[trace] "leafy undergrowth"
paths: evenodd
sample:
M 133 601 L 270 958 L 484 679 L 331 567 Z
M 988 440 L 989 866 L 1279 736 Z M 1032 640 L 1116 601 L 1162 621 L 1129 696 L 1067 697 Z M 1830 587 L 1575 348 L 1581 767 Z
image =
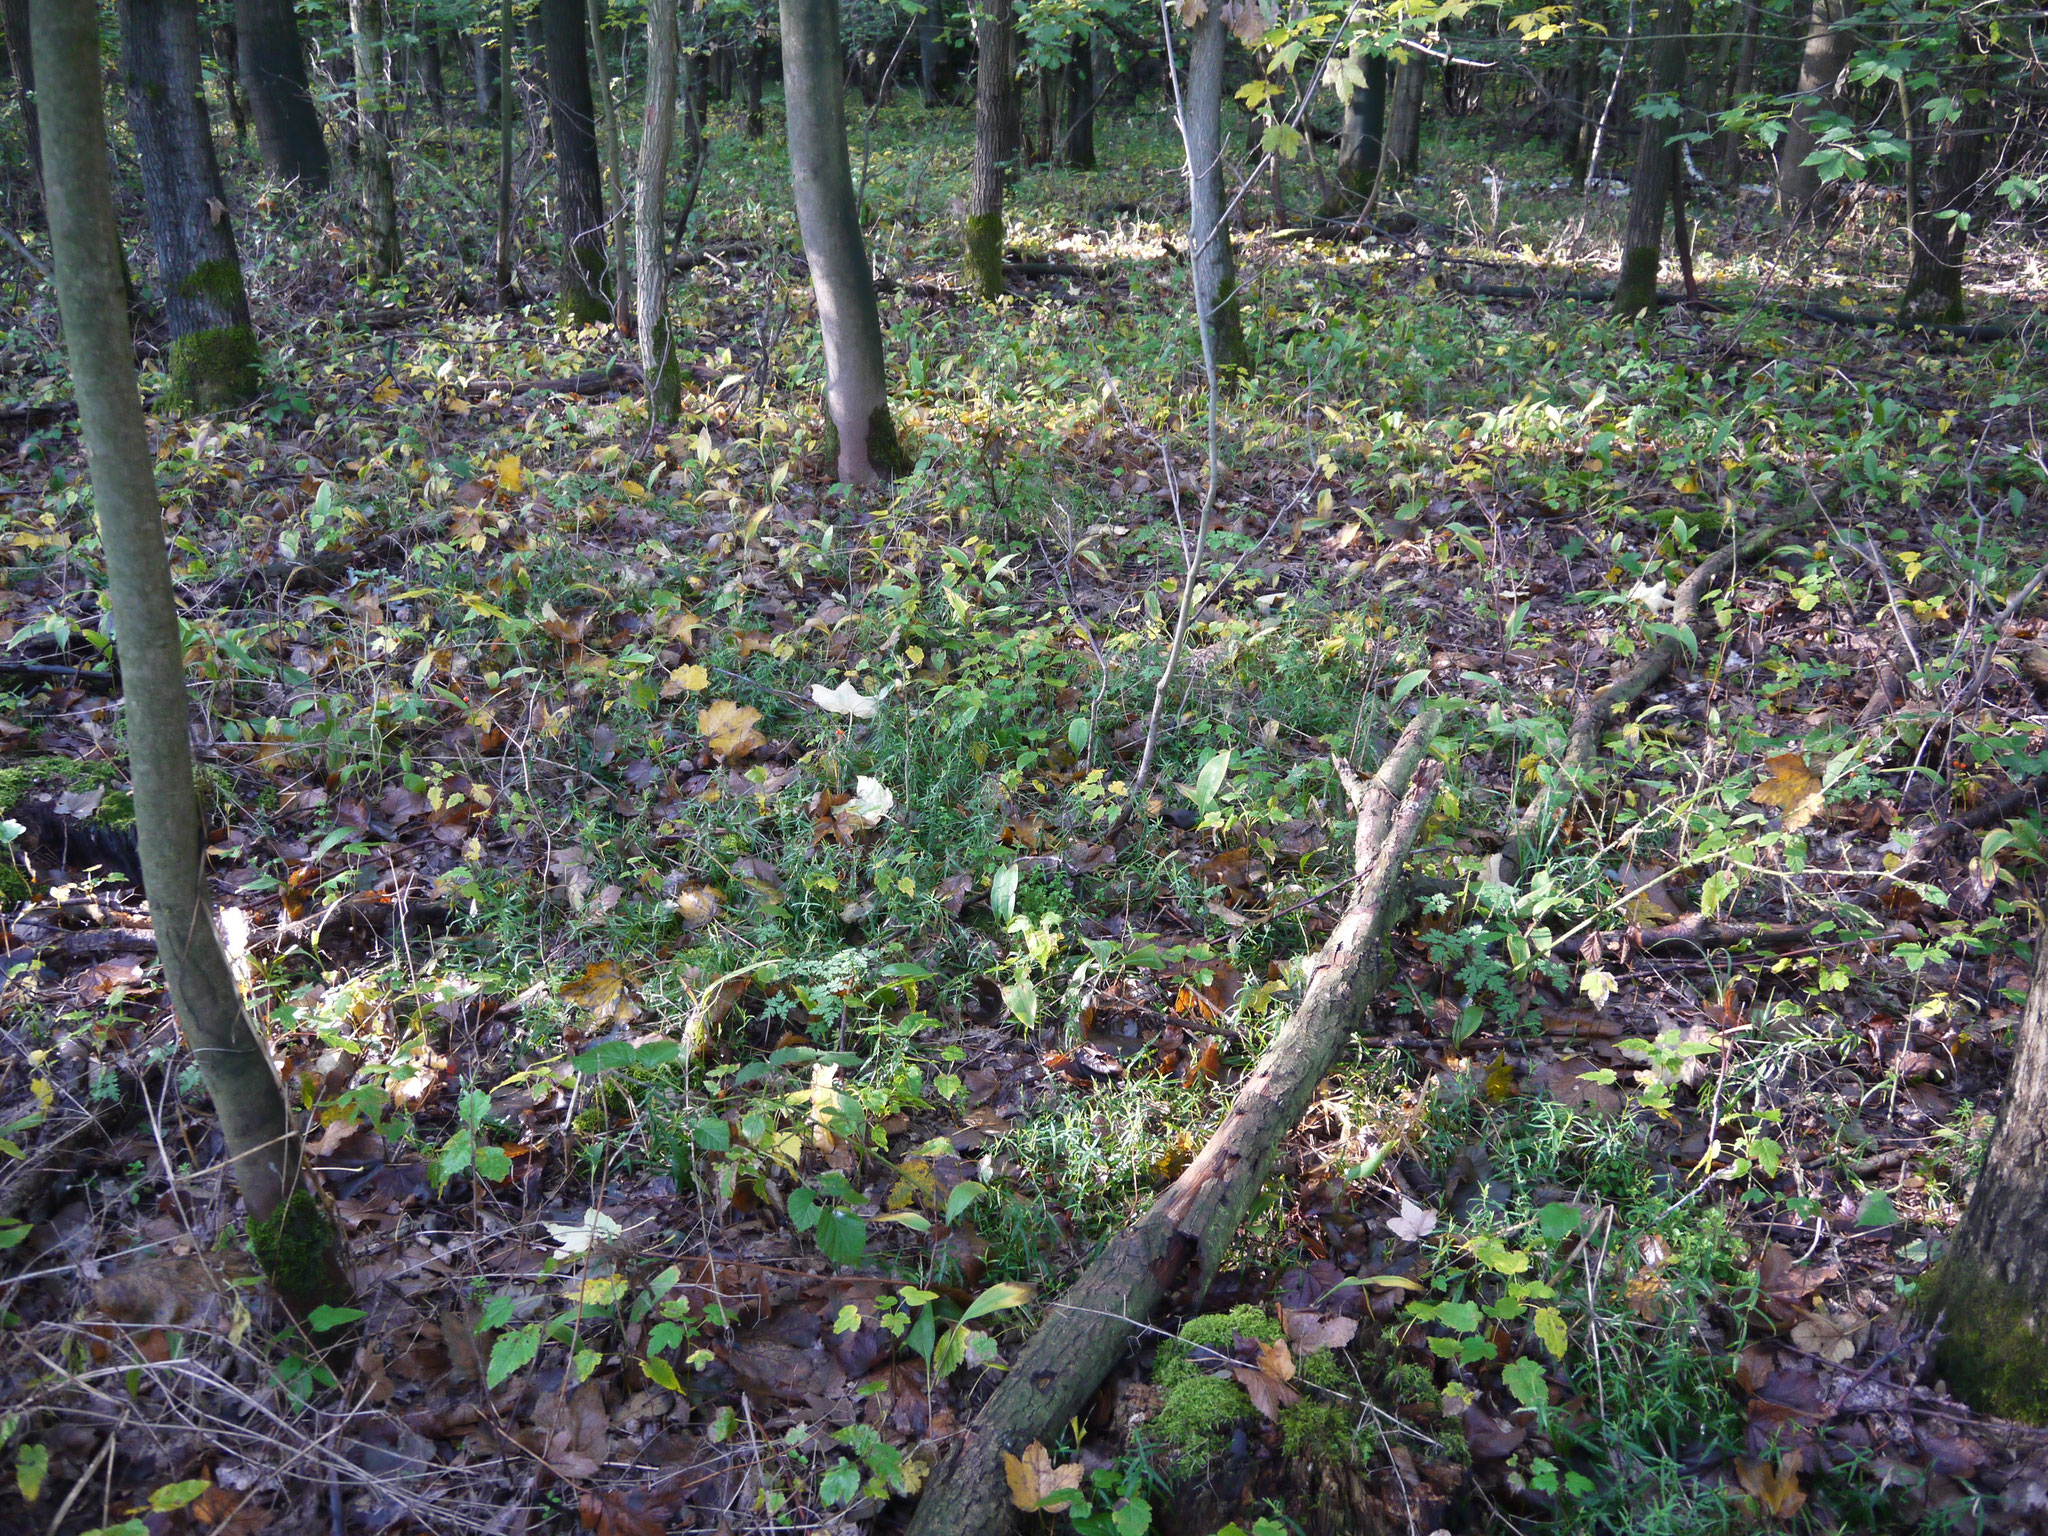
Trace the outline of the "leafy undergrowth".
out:
M 948 272 L 966 123 L 894 106 L 860 147 L 912 474 L 884 496 L 828 486 L 814 419 L 822 366 L 775 152 L 719 138 L 678 318 L 696 359 L 681 432 L 652 436 L 626 382 L 532 391 L 624 358 L 617 336 L 486 308 L 477 220 L 415 197 L 403 284 L 358 281 L 340 225 L 277 197 L 240 209 L 274 387 L 246 417 L 154 420 L 189 649 L 222 922 L 345 1233 L 357 1304 L 290 1323 L 252 1282 L 216 1132 L 162 992 L 145 913 L 118 870 L 126 805 L 88 489 L 69 429 L 32 409 L 5 478 L 7 660 L 75 673 L 8 673 L 0 807 L 15 825 L 0 1142 L 9 1452 L 37 1526 L 211 1532 L 886 1529 L 1064 1282 L 1187 1161 L 1292 1002 L 1345 897 L 1350 831 L 1331 753 L 1369 763 L 1423 702 L 1447 707 L 1443 782 L 1385 984 L 1196 1317 L 1168 1317 L 1061 1442 L 1018 1458 L 1012 1496 L 1076 1531 L 2032 1529 L 2048 1498 L 2039 1434 L 1973 1414 L 1927 1379 L 1911 1298 L 1989 1133 L 2048 851 L 2022 789 L 2048 768 L 2038 603 L 2003 612 L 2042 561 L 2038 372 L 2021 342 L 1967 348 L 1800 324 L 1769 308 L 1617 328 L 1587 308 L 1475 302 L 1444 291 L 1439 258 L 1599 263 L 1619 208 L 1558 193 L 1532 159 L 1486 209 L 1418 187 L 1415 236 L 1379 245 L 1243 236 L 1261 371 L 1226 407 L 1227 476 L 1152 797 L 1112 847 L 1185 570 L 1177 525 L 1198 502 L 1202 427 L 1167 140 L 1143 112 L 1105 129 L 1107 173 L 1026 177 L 1017 240 L 1080 274 L 1025 281 L 997 308 L 964 300 Z M 1770 517 L 1784 538 L 1710 593 L 1676 672 L 1609 732 L 1603 767 L 1511 888 L 1492 862 L 1525 802 L 1556 774 L 1574 701 L 1663 638 L 1681 578 L 1727 535 Z M 1708 277 L 1868 292 L 1872 240 L 1791 251 L 1739 200 L 1702 217 Z M 62 403 L 52 302 L 24 286 L 6 348 L 18 405 Z M 484 204 L 485 136 L 426 131 L 417 176 Z M 1982 258 L 1994 284 L 2024 288 L 2038 254 L 1994 227 Z

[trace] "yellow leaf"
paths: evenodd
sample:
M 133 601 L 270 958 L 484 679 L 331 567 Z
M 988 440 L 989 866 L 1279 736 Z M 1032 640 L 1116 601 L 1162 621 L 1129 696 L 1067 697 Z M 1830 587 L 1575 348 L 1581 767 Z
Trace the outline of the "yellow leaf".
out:
M 507 454 L 500 459 L 497 466 L 497 480 L 499 489 L 507 494 L 519 494 L 523 481 L 523 472 L 520 457 L 514 454 Z
M 395 381 L 387 374 L 372 391 L 371 399 L 376 405 L 391 405 L 400 398 L 401 392 Z
M 609 1022 L 628 1023 L 638 1016 L 640 1010 L 628 994 L 626 980 L 614 960 L 591 962 L 576 979 L 559 988 L 558 995 L 562 1000 L 587 1008 L 601 1025 Z
M 1769 777 L 1760 781 L 1747 797 L 1753 802 L 1779 808 L 1784 812 L 1783 827 L 1788 832 L 1800 830 L 1813 820 L 1821 807 L 1822 784 L 1801 753 L 1791 752 L 1768 757 Z
M 1055 1469 L 1044 1446 L 1035 1440 L 1026 1449 L 1022 1457 L 1004 1453 L 1005 1472 L 1014 1505 L 1025 1512 L 1034 1512 L 1046 1507 L 1046 1501 L 1057 1494 L 1078 1491 L 1083 1475 L 1083 1467 L 1078 1462 Z M 1061 1500 L 1058 1508 L 1070 1501 Z
M 658 1386 L 673 1392 L 680 1392 L 682 1388 L 677 1374 L 669 1363 L 657 1357 L 648 1357 L 642 1361 L 642 1370 L 644 1375 Z
M 663 698 L 673 698 L 685 693 L 702 692 L 709 684 L 709 674 L 707 668 L 700 664 L 691 663 L 673 668 L 660 691 Z
M 722 760 L 729 761 L 743 758 L 767 743 L 755 728 L 761 714 L 755 708 L 739 706 L 735 701 L 721 699 L 715 701 L 698 715 L 698 728 L 705 737 L 712 752 Z

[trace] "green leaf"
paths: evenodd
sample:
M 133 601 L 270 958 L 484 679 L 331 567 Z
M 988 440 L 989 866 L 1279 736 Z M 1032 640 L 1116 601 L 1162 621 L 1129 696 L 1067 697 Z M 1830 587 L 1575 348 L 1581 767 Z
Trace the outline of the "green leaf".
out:
M 1576 1206 L 1561 1202 L 1554 1202 L 1543 1207 L 1537 1214 L 1538 1229 L 1545 1238 L 1553 1242 L 1560 1242 L 1579 1231 L 1582 1223 L 1582 1213 Z
M 50 1458 L 48 1449 L 40 1444 L 24 1443 L 17 1452 L 16 1465 L 17 1486 L 25 1502 L 33 1503 L 38 1500 L 48 1469 Z
M 708 1115 L 699 1118 L 692 1128 L 692 1142 L 700 1150 L 713 1153 L 724 1153 L 730 1151 L 731 1143 L 730 1125 L 721 1117 Z
M 503 1149 L 492 1146 L 483 1146 L 474 1151 L 474 1167 L 477 1174 L 488 1181 L 501 1182 L 510 1177 L 513 1167 L 511 1158 Z
M 834 1208 L 827 1210 L 818 1222 L 816 1237 L 820 1250 L 829 1261 L 842 1266 L 854 1264 L 863 1256 L 867 1239 L 867 1226 L 864 1221 L 842 1210 Z
M 1034 1028 L 1038 1003 L 1035 985 L 1027 976 L 1000 990 L 1007 1009 L 1027 1032 Z
M 1000 868 L 990 880 L 990 903 L 993 914 L 1000 925 L 1009 923 L 1015 915 L 1016 894 L 1019 877 L 1019 865 L 1012 863 Z
M 1555 1358 L 1563 1359 L 1568 1346 L 1568 1337 L 1566 1323 L 1558 1307 L 1537 1307 L 1532 1320 L 1534 1329 L 1539 1339 Z
M 537 1357 L 542 1337 L 540 1325 L 536 1324 L 502 1335 L 494 1344 L 487 1372 L 487 1387 L 493 1390 L 516 1371 L 531 1363 Z
M 1001 1282 L 987 1288 L 972 1301 L 962 1314 L 960 1321 L 964 1324 L 995 1312 L 1025 1305 L 1034 1297 L 1033 1287 L 1019 1282 Z
M 858 1497 L 863 1481 L 863 1475 L 857 1463 L 843 1457 L 837 1460 L 819 1481 L 819 1496 L 828 1509 L 849 1503 Z
M 485 1306 L 475 1326 L 478 1332 L 493 1332 L 505 1326 L 513 1317 L 516 1305 L 514 1298 L 502 1296 L 494 1298 Z
M 1133 1495 L 1115 1507 L 1110 1517 L 1117 1536 L 1146 1536 L 1151 1529 L 1152 1511 L 1150 1503 L 1141 1497 Z
M 1087 753 L 1092 737 L 1090 724 L 1086 718 L 1077 717 L 1070 721 L 1067 731 L 1067 738 L 1070 746 L 1077 756 Z
M 164 1485 L 151 1492 L 147 1502 L 151 1510 L 160 1513 L 168 1513 L 182 1509 L 194 1502 L 213 1486 L 210 1479 L 201 1478 Z
M 1228 773 L 1233 752 L 1227 749 L 1206 758 L 1198 770 L 1193 787 L 1193 799 L 1196 805 L 1205 812 L 1212 807 Z
M 636 1048 L 628 1041 L 607 1040 L 583 1052 L 571 1062 L 575 1070 L 587 1076 L 632 1066 L 637 1058 Z
M 1523 1356 L 1508 1364 L 1501 1372 L 1502 1382 L 1520 1403 L 1529 1408 L 1542 1408 L 1549 1404 L 1549 1395 L 1545 1372 L 1542 1366 L 1532 1358 Z
M 949 1223 L 956 1221 L 986 1190 L 985 1185 L 973 1180 L 963 1180 L 948 1193 L 944 1219 Z
M 1882 1227 L 1898 1224 L 1902 1219 L 1888 1194 L 1881 1190 L 1872 1190 L 1866 1194 L 1856 1216 L 1857 1227 Z
M 1392 704 L 1397 705 L 1430 678 L 1430 668 L 1422 667 L 1408 673 L 1398 680 L 1393 689 L 1390 698 Z
M 306 1320 L 309 1327 L 315 1332 L 326 1332 L 363 1319 L 367 1314 L 364 1310 L 355 1308 L 341 1308 L 323 1304 L 308 1314 Z
M 818 1224 L 823 1209 L 815 1194 L 807 1188 L 801 1187 L 791 1190 L 786 1203 L 786 1209 L 792 1224 L 799 1231 L 809 1231 Z
M 671 1364 L 657 1357 L 649 1356 L 641 1361 L 642 1373 L 658 1386 L 673 1392 L 682 1391 L 681 1383 Z

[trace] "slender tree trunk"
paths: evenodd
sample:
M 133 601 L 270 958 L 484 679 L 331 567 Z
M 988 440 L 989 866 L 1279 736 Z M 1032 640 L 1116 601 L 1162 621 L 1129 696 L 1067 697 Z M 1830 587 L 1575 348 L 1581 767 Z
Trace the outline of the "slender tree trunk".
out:
M 953 71 L 940 0 L 925 0 L 918 22 L 919 76 L 922 103 L 928 110 L 950 103 L 953 92 Z
M 496 118 L 499 104 L 499 94 L 503 87 L 504 73 L 499 49 L 494 49 L 480 23 L 479 29 L 470 38 L 470 47 L 475 110 L 480 121 L 488 125 Z
M 1847 13 L 1847 0 L 1812 0 L 1807 37 L 1801 62 L 1796 100 L 1779 149 L 1778 189 L 1781 212 L 1793 224 L 1813 221 L 1826 211 L 1818 168 L 1805 163 L 1816 142 L 1811 118 L 1834 107 L 1840 80 L 1856 45 L 1853 34 L 1838 26 Z
M 1094 130 L 1095 88 L 1092 64 L 1092 38 L 1084 33 L 1072 39 L 1068 63 L 1064 70 L 1067 106 L 1066 128 L 1062 148 L 1062 162 L 1070 168 L 1093 171 L 1097 166 Z
M 382 0 L 349 0 L 359 138 L 363 154 L 365 214 L 370 232 L 370 267 L 378 277 L 396 276 L 403 262 L 398 226 L 390 140 Z
M 202 870 L 203 831 L 193 776 L 182 640 L 125 315 L 121 251 L 111 193 L 101 87 L 97 7 L 72 0 L 32 0 L 32 26 L 50 185 L 49 217 L 59 302 L 117 631 L 131 780 L 136 803 L 149 809 L 136 826 L 145 889 L 163 973 L 187 1045 L 211 1096 L 250 1222 L 252 1245 L 287 1302 L 300 1310 L 347 1298 L 333 1223 L 316 1199 L 300 1187 L 300 1150 L 275 1067 L 245 1013 L 214 923 Z
M 547 63 L 548 100 L 556 163 L 561 243 L 560 304 L 566 318 L 583 323 L 603 322 L 611 312 L 604 298 L 607 272 L 606 231 L 602 178 L 596 140 L 584 0 L 541 0 Z
M 2048 1424 L 2048 934 L 2035 936 L 2036 965 L 1993 1135 L 1962 1220 L 1951 1237 L 1947 1253 L 1922 1289 L 1921 1311 L 1944 1328 L 1934 1364 L 1953 1392 L 1984 1414 Z
M 123 62 L 129 123 L 138 153 L 172 339 L 169 360 L 173 392 L 182 403 L 203 411 L 234 408 L 260 392 L 256 343 L 203 96 L 196 0 L 122 0 Z
M 597 68 L 597 81 L 606 136 L 606 159 L 617 223 L 617 233 L 612 267 L 614 286 L 612 315 L 615 325 L 623 332 L 628 328 L 627 277 L 628 270 L 626 212 L 629 202 L 623 180 L 623 153 L 602 30 L 606 0 L 589 0 L 588 10 L 592 52 Z
M 438 32 L 429 30 L 419 43 L 419 68 L 421 83 L 427 97 L 429 108 L 436 120 L 445 126 L 447 119 L 446 96 L 441 41 Z
M 1742 0 L 1740 11 L 1741 35 L 1736 50 L 1729 94 L 1729 106 L 1739 103 L 1753 88 L 1760 24 L 1757 0 Z M 1735 179 L 1740 171 L 1743 134 L 1724 131 L 1720 148 L 1721 173 L 1725 181 Z
M 1387 61 L 1377 54 L 1351 60 L 1363 75 L 1363 85 L 1354 80 L 1343 110 L 1336 173 L 1338 188 L 1350 207 L 1362 205 L 1370 196 L 1381 156 L 1387 105 Z M 1342 212 L 1342 208 L 1329 210 L 1333 214 Z
M 514 302 L 513 279 L 514 261 L 513 238 L 513 150 L 515 98 L 514 51 L 515 25 L 512 0 L 502 0 L 498 48 L 499 66 L 498 93 L 499 131 L 499 157 L 496 208 L 496 236 L 494 250 L 494 281 L 500 305 L 508 307 Z
M 1986 59 L 1964 79 L 1962 113 L 1942 127 L 1935 142 L 1936 168 L 1926 195 L 1909 197 L 1912 260 L 1898 314 L 1903 322 L 1955 322 L 1964 318 L 1963 275 L 1971 214 L 1979 200 L 1990 151 L 1993 104 L 1997 88 L 1996 72 Z M 1964 51 L 1983 59 L 1989 42 L 1981 33 L 1966 29 Z M 1919 141 L 1912 124 L 1907 132 Z M 1915 174 L 1920 156 L 1914 155 Z
M 888 409 L 883 345 L 872 272 L 860 227 L 848 153 L 843 100 L 843 61 L 837 0 L 781 0 L 780 8 L 787 132 L 795 201 L 804 251 L 812 278 L 826 362 L 829 433 L 841 482 L 862 485 L 909 468 Z
M 235 18 L 240 55 L 240 72 L 249 95 L 261 157 L 268 173 L 296 183 L 307 193 L 323 193 L 331 184 L 331 167 L 320 121 L 312 103 L 302 43 L 292 0 L 235 0 Z
M 770 44 L 762 30 L 757 30 L 750 44 L 746 77 L 746 136 L 751 139 L 761 139 L 765 132 L 765 116 L 763 108 L 763 89 Z
M 670 264 L 664 222 L 668 164 L 674 137 L 677 76 L 677 0 L 648 0 L 648 47 L 643 126 L 637 169 L 634 209 L 638 338 L 650 418 L 657 426 L 671 426 L 679 416 L 680 369 L 665 305 Z
M 0 0 L 0 26 L 4 26 L 5 40 L 12 69 L 30 162 L 31 176 L 37 190 L 38 200 L 42 200 L 43 166 L 35 88 L 35 70 L 30 41 L 29 0 Z
M 1601 113 L 1592 127 L 1590 145 L 1578 177 L 1578 188 L 1583 192 L 1588 182 L 1598 177 L 1607 140 L 1618 123 L 1627 98 L 1626 76 L 1635 35 L 1635 11 L 1632 3 L 1628 16 L 1627 30 L 1618 53 L 1615 68 L 1603 97 Z
M 1590 110 L 1595 70 L 1593 65 L 1577 51 L 1585 46 L 1581 44 L 1575 48 L 1574 62 L 1571 67 L 1568 91 L 1571 113 L 1568 129 L 1563 139 L 1561 159 L 1566 170 L 1577 180 L 1580 176 L 1585 153 L 1590 141 Z
M 1414 176 L 1419 165 L 1421 112 L 1430 72 L 1428 61 L 1416 55 L 1399 64 L 1396 70 L 1387 123 L 1375 185 L 1376 192 L 1402 184 Z
M 238 53 L 239 47 L 232 21 L 216 26 L 213 32 L 213 53 L 221 72 L 223 91 L 229 113 L 232 130 L 238 146 L 246 145 L 248 123 L 239 78 Z
M 1227 36 L 1219 6 L 1211 4 L 1192 30 L 1181 130 L 1189 163 L 1191 260 L 1199 323 L 1206 324 L 1216 366 L 1223 371 L 1249 372 L 1250 362 L 1240 315 L 1233 248 L 1225 215 L 1227 199 L 1222 122 L 1224 55 Z
M 1013 0 L 977 0 L 976 118 L 970 189 L 966 221 L 966 276 L 971 289 L 984 298 L 995 299 L 1003 292 L 1004 199 L 1006 178 L 1017 153 L 1021 114 L 1016 78 L 1018 43 Z
M 1638 152 L 1623 240 L 1621 268 L 1612 304 L 1616 316 L 1635 316 L 1654 307 L 1666 210 L 1670 197 L 1674 159 L 1667 141 L 1680 129 L 1676 118 L 1643 116 L 1640 121 Z M 1656 41 L 1652 55 L 1650 97 L 1646 105 L 1661 100 L 1682 99 L 1690 28 L 1690 0 L 1664 0 L 1651 19 Z

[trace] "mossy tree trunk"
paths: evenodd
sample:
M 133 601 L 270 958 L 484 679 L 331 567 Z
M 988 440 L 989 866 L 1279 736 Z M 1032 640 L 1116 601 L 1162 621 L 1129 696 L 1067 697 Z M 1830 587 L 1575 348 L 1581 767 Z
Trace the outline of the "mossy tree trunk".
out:
M 1419 166 L 1422 104 L 1431 72 L 1427 61 L 1417 54 L 1397 64 L 1375 186 L 1377 192 L 1399 185 L 1414 177 Z
M 837 0 L 781 0 L 780 11 L 788 147 L 800 232 L 816 300 L 827 371 L 826 406 L 839 479 L 856 486 L 899 474 L 909 467 L 888 409 L 884 352 L 872 271 L 860 226 L 847 144 L 843 95 L 844 52 L 841 46 Z
M 253 398 L 261 389 L 256 340 L 202 92 L 200 45 L 196 0 L 122 0 L 123 67 L 129 124 L 138 154 L 171 335 L 169 367 L 173 390 L 182 403 L 199 410 L 231 409 Z
M 1061 158 L 1062 163 L 1070 168 L 1093 171 L 1097 166 L 1094 128 L 1095 88 L 1092 64 L 1092 37 L 1084 33 L 1071 39 L 1068 61 L 1063 70 L 1067 111 Z
M 1811 222 L 1826 210 L 1818 167 L 1806 164 L 1817 139 L 1812 123 L 1816 114 L 1833 110 L 1841 78 L 1855 47 L 1853 35 L 1840 25 L 1851 9 L 1846 0 L 1812 0 L 1795 101 L 1779 150 L 1778 190 L 1781 212 L 1791 223 Z
M 1921 1296 L 1923 1314 L 1943 1327 L 1934 1362 L 1953 1392 L 1983 1413 L 2048 1424 L 2048 933 L 2036 937 L 2036 966 L 1993 1136 L 1962 1221 Z
M 1192 29 L 1186 87 L 1180 106 L 1182 135 L 1190 187 L 1190 256 L 1199 324 L 1203 327 L 1214 365 L 1225 372 L 1247 373 L 1250 361 L 1241 321 L 1233 249 L 1226 215 L 1227 199 L 1222 122 L 1224 60 L 1227 34 L 1219 7 L 1212 2 Z
M 163 973 L 187 1045 L 211 1096 L 250 1223 L 252 1245 L 288 1303 L 299 1310 L 347 1298 L 333 1222 L 318 1201 L 301 1187 L 300 1146 L 271 1057 L 246 1015 L 213 920 L 202 868 L 203 832 L 194 781 L 182 642 L 125 314 L 121 253 L 111 192 L 101 86 L 97 7 L 70 0 L 32 0 L 33 52 L 44 93 L 43 127 L 51 196 L 49 210 L 57 292 L 118 635 L 130 772 L 136 803 L 149 809 L 136 826 L 145 889 Z
M 292 0 L 235 0 L 235 20 L 242 75 L 256 127 L 259 151 L 266 170 L 311 195 L 326 191 L 331 182 L 331 167 L 325 139 L 311 98 L 303 48 Z
M 1018 38 L 1013 0 L 976 0 L 976 121 L 965 235 L 965 271 L 970 288 L 984 298 L 995 299 L 1003 292 L 1004 199 L 1007 174 L 1018 152 L 1021 129 L 1021 105 L 1017 83 Z
M 657 426 L 672 426 L 679 414 L 680 365 L 665 307 L 670 262 L 665 239 L 665 197 L 669 159 L 674 139 L 678 41 L 676 0 L 648 0 L 648 47 L 643 129 L 636 174 L 634 213 L 638 338 L 650 417 Z
M 1959 83 L 1960 114 L 1943 125 L 1934 145 L 1935 171 L 1925 197 L 1908 199 L 1914 210 L 1910 225 L 1912 256 L 1908 280 L 1900 303 L 1899 318 L 1905 323 L 1956 322 L 1964 317 L 1963 276 L 1971 213 L 1980 199 L 1992 133 L 1992 113 L 1997 81 L 1986 54 L 1987 38 L 1970 28 L 1964 32 L 1963 52 L 1979 61 Z
M 603 322 L 610 313 L 605 297 L 607 258 L 602 176 L 596 138 L 584 0 L 541 0 L 540 10 L 545 46 L 548 105 L 556 165 L 561 247 L 559 268 L 561 309 L 566 318 L 582 323 Z
M 1621 268 L 1611 307 L 1617 316 L 1632 317 L 1654 308 L 1666 211 L 1670 200 L 1675 158 L 1668 141 L 1680 129 L 1677 116 L 1647 115 L 1641 115 L 1637 157 L 1622 245 Z M 1682 102 L 1690 31 L 1690 0 L 1664 0 L 1649 20 L 1655 41 L 1652 51 L 1650 89 L 1642 106 L 1651 109 Z
M 352 48 L 355 67 L 355 100 L 364 174 L 364 203 L 369 235 L 371 269 L 378 277 L 394 277 L 402 265 L 389 130 L 388 89 L 382 0 L 349 0 Z
M 1351 87 L 1343 105 L 1336 173 L 1339 204 L 1328 211 L 1333 214 L 1364 205 L 1370 196 L 1381 157 L 1387 107 L 1387 61 L 1383 55 L 1354 56 L 1346 63 L 1346 81 Z

